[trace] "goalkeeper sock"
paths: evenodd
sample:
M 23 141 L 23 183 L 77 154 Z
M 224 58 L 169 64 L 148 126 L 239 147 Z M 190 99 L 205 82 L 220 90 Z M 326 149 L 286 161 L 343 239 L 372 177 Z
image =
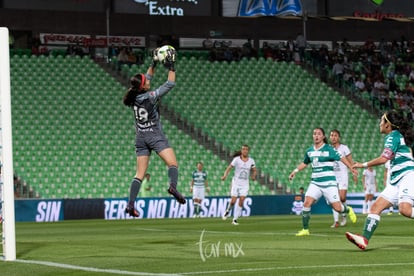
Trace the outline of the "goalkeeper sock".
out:
M 138 194 L 141 186 L 141 180 L 137 178 L 134 178 L 131 183 L 130 188 L 130 193 L 128 205 L 129 206 L 133 207 Z
M 168 168 L 168 175 L 169 179 L 170 187 L 173 187 L 175 189 L 177 188 L 178 178 L 178 168 L 175 166 L 171 166 L 169 167 Z

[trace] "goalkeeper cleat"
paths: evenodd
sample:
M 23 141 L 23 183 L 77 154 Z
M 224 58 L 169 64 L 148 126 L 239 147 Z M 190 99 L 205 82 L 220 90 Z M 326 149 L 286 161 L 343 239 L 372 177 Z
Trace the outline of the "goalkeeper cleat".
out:
M 306 236 L 310 235 L 309 229 L 304 229 L 300 230 L 297 234 L 296 232 L 296 236 Z
M 174 196 L 175 199 L 181 204 L 185 204 L 186 202 L 186 200 L 174 187 L 170 186 L 169 190 L 168 188 L 168 193 Z
M 357 219 L 357 217 L 352 207 L 348 206 L 349 211 L 348 215 L 352 223 L 356 223 Z
M 346 232 L 346 236 L 349 241 L 353 243 L 362 250 L 365 250 L 368 245 L 368 240 L 364 237 L 360 235 L 356 234 L 353 234 L 349 232 Z
M 128 206 L 127 208 L 126 206 L 125 212 L 131 216 L 134 217 L 139 217 L 139 214 L 137 210 L 133 207 Z

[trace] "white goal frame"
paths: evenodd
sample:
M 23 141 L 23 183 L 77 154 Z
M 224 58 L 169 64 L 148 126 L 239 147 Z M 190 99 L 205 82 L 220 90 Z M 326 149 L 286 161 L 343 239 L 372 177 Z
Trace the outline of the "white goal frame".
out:
M 2 258 L 7 261 L 12 261 L 16 260 L 15 220 L 14 199 L 14 183 L 13 178 L 14 172 L 13 167 L 12 144 L 11 110 L 10 66 L 9 41 L 9 32 L 8 28 L 0 27 L 0 135 L 0 161 L 1 171 L 0 182 L 1 196 L 0 201 L 2 205 L 2 239 L 3 251 Z

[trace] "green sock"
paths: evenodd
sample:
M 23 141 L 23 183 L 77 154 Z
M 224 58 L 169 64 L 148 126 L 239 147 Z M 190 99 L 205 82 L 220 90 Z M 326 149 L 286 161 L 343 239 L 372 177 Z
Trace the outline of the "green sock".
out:
M 195 214 L 198 215 L 199 215 L 200 211 L 200 206 L 197 202 L 197 204 L 195 204 Z
M 310 211 L 302 211 L 302 215 L 303 229 L 308 229 L 309 227 L 310 215 Z
M 363 233 L 363 236 L 368 240 L 369 240 L 378 226 L 379 222 L 379 220 L 375 218 L 368 216 L 365 222 Z

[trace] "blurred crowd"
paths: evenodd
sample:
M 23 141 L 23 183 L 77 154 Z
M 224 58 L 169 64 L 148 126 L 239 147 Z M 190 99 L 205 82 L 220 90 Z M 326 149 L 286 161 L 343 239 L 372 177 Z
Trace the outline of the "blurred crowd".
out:
M 345 38 L 342 42 L 334 42 L 331 50 L 323 46 L 318 49 L 312 48 L 309 53 L 308 59 L 313 68 L 318 72 L 321 80 L 333 83 L 336 87 L 346 89 L 354 96 L 361 98 L 370 102 L 374 108 L 381 110 L 392 109 L 402 109 L 414 123 L 414 46 L 412 42 L 403 37 L 399 40 L 389 41 L 382 40 L 376 43 L 372 39 L 368 39 L 361 45 L 357 45 L 351 46 Z

